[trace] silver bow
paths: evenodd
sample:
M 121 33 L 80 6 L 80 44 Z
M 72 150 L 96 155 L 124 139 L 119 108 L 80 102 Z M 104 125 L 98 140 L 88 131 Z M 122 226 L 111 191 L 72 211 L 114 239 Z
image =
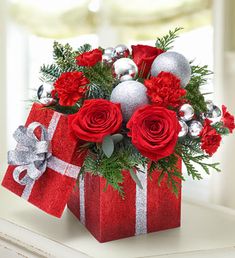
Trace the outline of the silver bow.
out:
M 18 144 L 15 150 L 8 152 L 8 164 L 17 166 L 13 172 L 13 177 L 15 181 L 22 185 L 30 185 L 41 176 L 46 171 L 47 165 L 48 160 L 52 155 L 50 151 L 50 143 L 47 130 L 43 125 L 37 122 L 32 122 L 27 128 L 23 126 L 19 126 L 13 135 Z M 41 135 L 38 139 L 35 133 L 35 128 L 41 128 Z M 25 175 L 22 178 L 21 174 L 26 171 Z

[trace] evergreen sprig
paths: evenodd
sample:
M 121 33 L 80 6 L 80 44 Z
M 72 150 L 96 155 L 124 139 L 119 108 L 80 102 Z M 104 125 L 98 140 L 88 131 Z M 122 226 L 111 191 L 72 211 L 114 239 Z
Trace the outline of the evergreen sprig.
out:
M 76 61 L 76 57 L 78 54 L 77 52 L 73 50 L 73 49 L 68 43 L 64 45 L 59 43 L 60 42 L 54 42 L 53 49 L 53 57 L 55 62 L 62 72 L 75 71 L 77 68 Z
M 115 150 L 112 155 L 109 159 L 103 152 L 101 147 L 98 145 L 93 145 L 93 147 L 88 149 L 90 150 L 86 158 L 83 166 L 83 170 L 102 177 L 106 178 L 107 185 L 109 184 L 120 193 L 123 198 L 124 196 L 123 187 L 122 189 L 123 176 L 122 171 L 125 170 L 132 171 L 130 170 L 135 169 L 138 171 L 143 172 L 139 166 L 146 167 L 146 158 L 141 155 L 135 148 L 134 146 L 128 143 L 130 139 L 124 139 L 123 141 L 115 146 Z
M 153 172 L 157 173 L 161 173 L 160 174 L 158 178 L 158 185 L 160 186 L 164 177 L 166 175 L 168 188 L 177 196 L 178 196 L 179 190 L 181 186 L 181 180 L 185 180 L 182 174 L 178 165 L 179 165 L 179 156 L 174 153 L 169 156 L 158 161 L 157 162 L 153 161 L 151 163 L 148 171 L 150 175 L 150 177 Z
M 186 167 L 188 175 L 195 179 L 199 180 L 202 179 L 202 176 L 195 167 L 195 164 L 199 165 L 208 175 L 210 173 L 210 169 L 214 169 L 215 171 L 220 172 L 220 170 L 218 167 L 219 163 L 207 163 L 203 161 L 207 159 L 211 156 L 205 155 L 203 151 L 200 146 L 200 138 L 192 139 L 190 137 L 186 137 L 183 142 L 179 143 L 176 149 L 176 153 L 182 158 L 182 160 Z
M 44 82 L 47 82 L 52 83 L 56 81 L 59 76 L 60 76 L 62 72 L 60 68 L 55 64 L 47 65 L 46 66 L 45 64 L 41 66 L 40 71 L 41 75 L 40 80 Z
M 206 104 L 205 99 L 203 95 L 200 91 L 200 86 L 206 83 L 208 76 L 212 74 L 212 73 L 208 68 L 208 66 L 204 66 L 194 65 L 196 66 L 191 66 L 192 73 L 191 78 L 189 83 L 186 87 L 185 89 L 187 90 L 186 99 L 190 102 L 194 109 L 197 114 L 201 113 L 206 112 Z
M 157 38 L 157 40 L 155 44 L 156 47 L 161 49 L 165 51 L 167 51 L 173 47 L 172 45 L 174 41 L 178 36 L 178 32 L 184 28 L 180 27 L 177 27 L 173 30 L 169 30 L 168 34 L 167 34 L 160 38 Z

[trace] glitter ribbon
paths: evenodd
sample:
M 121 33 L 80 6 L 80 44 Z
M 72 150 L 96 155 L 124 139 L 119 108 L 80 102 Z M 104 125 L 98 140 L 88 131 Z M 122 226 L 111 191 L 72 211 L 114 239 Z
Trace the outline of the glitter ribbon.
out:
M 8 152 L 8 164 L 17 166 L 13 172 L 13 177 L 15 181 L 21 185 L 25 186 L 21 197 L 28 200 L 34 185 L 35 181 L 41 177 L 48 167 L 59 173 L 76 179 L 78 175 L 80 168 L 74 165 L 68 163 L 53 156 L 50 149 L 50 142 L 53 137 L 55 131 L 61 115 L 55 112 L 53 115 L 47 130 L 42 124 L 37 122 L 33 122 L 27 127 L 19 126 L 13 135 L 18 144 L 17 145 L 15 150 Z M 41 135 L 38 139 L 34 132 L 37 128 L 41 128 Z
M 146 170 L 144 174 L 143 172 L 138 173 L 138 177 L 142 185 L 143 189 L 141 189 L 136 183 L 136 220 L 135 235 L 138 235 L 147 233 L 147 172 Z

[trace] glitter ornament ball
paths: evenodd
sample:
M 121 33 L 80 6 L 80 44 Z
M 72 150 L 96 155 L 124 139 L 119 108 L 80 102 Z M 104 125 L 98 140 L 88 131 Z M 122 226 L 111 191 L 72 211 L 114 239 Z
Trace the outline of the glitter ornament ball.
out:
M 179 111 L 179 115 L 181 119 L 185 121 L 189 121 L 192 120 L 192 119 L 194 115 L 194 111 L 193 107 L 189 104 L 184 104 L 180 107 Z
M 191 73 L 191 69 L 190 65 L 188 61 L 183 55 L 176 52 L 170 51 L 162 53 L 158 56 L 157 56 L 152 65 L 151 70 L 151 75 L 153 76 L 157 76 L 161 71 L 169 72 L 173 74 L 178 77 L 181 81 L 181 86 L 185 87 L 189 82 L 190 80 Z
M 113 54 L 112 54 L 114 58 L 119 59 L 117 58 L 128 57 L 130 55 L 130 51 L 129 51 L 128 47 L 122 44 L 117 45 L 114 49 Z
M 146 93 L 146 88 L 142 83 L 135 81 L 124 81 L 117 85 L 114 89 L 111 94 L 110 100 L 115 103 L 120 103 L 124 120 L 128 121 L 136 109 L 143 105 L 148 104 L 148 99 Z
M 199 135 L 203 127 L 201 123 L 198 121 L 194 120 L 190 123 L 189 128 L 189 135 L 194 138 L 200 137 L 199 136 Z
M 113 74 L 115 78 L 121 81 L 131 80 L 135 78 L 138 72 L 138 68 L 134 61 L 129 58 L 120 58 L 113 63 Z
M 181 130 L 178 135 L 179 138 L 186 136 L 188 132 L 188 126 L 185 121 L 181 120 L 180 119 L 179 123 L 181 127 Z
M 40 103 L 45 106 L 53 105 L 56 101 L 54 98 L 53 99 L 51 93 L 54 88 L 52 85 L 48 84 L 44 84 L 40 86 L 37 91 L 37 96 Z

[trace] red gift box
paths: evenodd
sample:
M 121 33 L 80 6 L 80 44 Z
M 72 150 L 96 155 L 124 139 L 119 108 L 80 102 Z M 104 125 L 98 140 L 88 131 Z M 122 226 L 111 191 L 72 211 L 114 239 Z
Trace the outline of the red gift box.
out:
M 86 173 L 84 179 L 80 179 L 73 191 L 67 204 L 72 213 L 83 223 L 99 242 L 104 242 L 146 233 L 158 231 L 173 228 L 180 226 L 181 204 L 181 189 L 179 189 L 179 194 L 177 198 L 167 186 L 167 175 L 163 177 L 160 188 L 158 185 L 159 172 L 154 171 L 150 179 L 146 173 L 137 173 L 144 189 L 139 188 L 132 179 L 128 171 L 123 172 L 124 177 L 123 188 L 125 195 L 124 200 L 110 185 L 105 192 L 106 179 Z M 181 169 L 181 160 L 178 165 Z
M 22 197 L 34 205 L 46 212 L 60 218 L 70 195 L 75 185 L 82 161 L 82 159 L 77 158 L 74 154 L 77 147 L 77 141 L 70 138 L 68 130 L 67 116 L 46 108 L 38 104 L 34 104 L 28 117 L 25 127 L 19 127 L 21 130 L 14 134 L 21 134 L 25 132 L 25 128 L 29 129 L 26 134 L 30 134 L 32 130 L 35 136 L 38 140 L 42 136 L 43 132 L 42 128 L 44 125 L 45 132 L 49 141 L 50 147 L 50 154 L 45 167 L 45 172 L 33 181 L 27 174 L 31 173 L 29 165 L 23 166 L 25 165 L 19 166 L 9 165 L 7 171 L 3 180 L 2 185 L 17 195 Z M 41 141 L 38 148 L 44 148 L 45 141 Z M 16 149 L 20 147 L 18 142 Z M 21 138 L 24 137 L 28 139 L 24 134 Z M 23 138 L 22 143 L 26 142 Z

